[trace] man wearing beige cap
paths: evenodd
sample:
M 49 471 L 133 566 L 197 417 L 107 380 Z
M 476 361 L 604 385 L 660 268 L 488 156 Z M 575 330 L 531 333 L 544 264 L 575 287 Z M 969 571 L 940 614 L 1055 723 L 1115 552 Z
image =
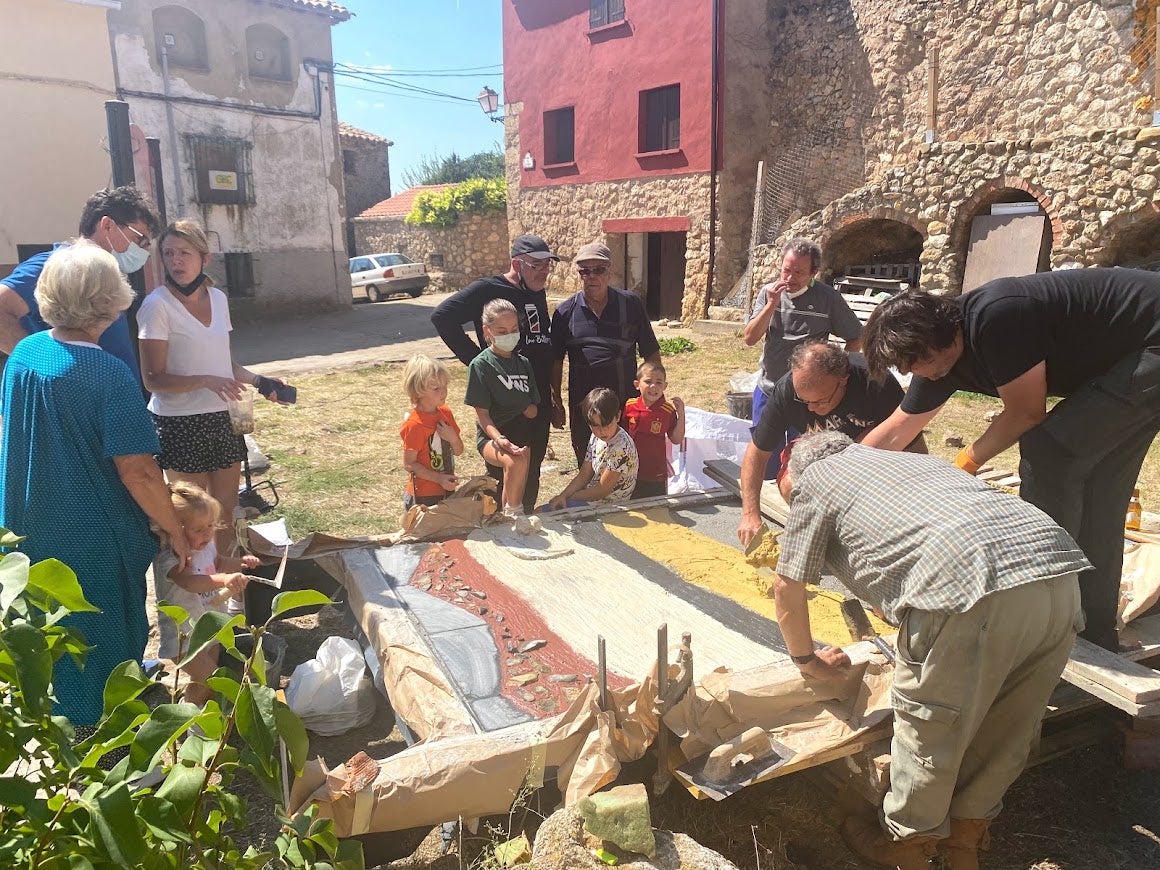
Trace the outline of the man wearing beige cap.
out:
M 561 427 L 565 421 L 565 408 L 561 392 L 564 357 L 569 361 L 568 398 L 571 441 L 579 464 L 583 461 L 591 432 L 580 406 L 586 395 L 596 387 L 606 387 L 618 393 L 621 405 L 634 394 L 638 352 L 647 361 L 660 362 L 659 346 L 643 304 L 638 295 L 610 286 L 611 253 L 606 245 L 595 242 L 581 246 L 574 259 L 583 289 L 560 304 L 552 319 L 552 344 L 556 357 L 552 371 L 553 424 Z
M 540 236 L 525 234 L 516 238 L 512 245 L 509 272 L 479 279 L 441 302 L 430 319 L 446 346 L 467 366 L 487 346 L 482 329 L 482 313 L 485 305 L 495 299 L 506 299 L 516 307 L 522 340 L 517 349 L 531 363 L 541 401 L 537 415 L 532 419 L 523 418 L 515 422 L 523 431 L 512 430 L 508 437 L 515 445 L 529 447 L 529 474 L 524 496 L 524 508 L 529 514 L 537 503 L 540 469 L 548 443 L 552 413 L 549 389 L 555 356 L 549 335 L 550 321 L 545 292 L 545 286 L 555 262 L 560 259 Z M 488 473 L 502 482 L 501 469 L 488 465 Z M 475 342 L 464 331 L 463 326 L 468 323 L 474 324 Z

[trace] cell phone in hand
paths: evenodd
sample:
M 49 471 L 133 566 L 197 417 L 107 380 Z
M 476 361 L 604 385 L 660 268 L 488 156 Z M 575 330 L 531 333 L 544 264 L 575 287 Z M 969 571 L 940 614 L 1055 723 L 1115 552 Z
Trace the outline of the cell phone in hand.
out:
M 286 404 L 292 404 L 296 403 L 297 392 L 296 388 L 287 384 L 282 384 L 275 380 L 264 376 L 259 376 L 255 386 L 259 393 L 264 396 L 274 394 L 278 402 Z

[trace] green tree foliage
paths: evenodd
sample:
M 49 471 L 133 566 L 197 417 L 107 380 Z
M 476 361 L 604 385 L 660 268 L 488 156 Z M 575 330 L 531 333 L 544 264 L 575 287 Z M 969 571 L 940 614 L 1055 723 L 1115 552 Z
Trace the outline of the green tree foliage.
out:
M 421 226 L 449 227 L 454 225 L 460 215 L 480 214 L 506 211 L 506 180 L 502 178 L 473 178 L 440 191 L 425 191 L 416 197 L 411 210 L 405 218 L 405 223 Z
M 455 183 L 474 178 L 494 178 L 503 177 L 505 173 L 504 154 L 496 148 L 491 150 L 478 152 L 465 157 L 459 157 L 454 151 L 448 157 L 441 157 L 436 153 L 422 159 L 417 167 L 405 170 L 402 174 L 403 183 L 408 188 L 420 185 Z
M 4 866 L 34 868 L 276 868 L 299 867 L 363 870 L 361 847 L 352 841 L 338 841 L 330 821 L 317 819 L 313 808 L 291 819 L 283 797 L 292 772 L 302 771 L 309 743 L 301 722 L 266 683 L 262 639 L 269 624 L 253 629 L 254 653 L 247 658 L 235 646 L 234 629 L 242 619 L 211 611 L 200 617 L 186 640 L 181 665 L 215 642 L 241 663 L 240 675 L 222 667 L 208 681 L 218 695 L 203 708 L 178 701 L 175 685 L 168 702 L 150 707 L 141 697 L 155 685 L 136 662 L 124 662 L 109 676 L 104 693 L 104 712 L 94 734 L 78 744 L 68 719 L 52 715 L 52 669 L 63 654 L 83 663 L 88 648 L 78 632 L 60 623 L 71 612 L 96 611 L 86 599 L 74 572 L 57 559 L 32 564 L 21 552 L 9 552 L 0 562 L 0 859 Z M 246 802 L 235 794 L 234 781 L 239 770 L 253 777 L 273 799 L 283 829 L 272 844 L 239 846 L 233 836 L 248 826 Z M 319 592 L 285 592 L 274 599 L 271 620 L 292 609 L 327 602 Z M 128 753 L 109 770 L 98 768 L 97 761 L 118 748 Z M 0 546 L 12 548 L 24 540 L 0 528 Z M 180 625 L 189 615 L 179 607 L 161 605 Z M 155 786 L 144 785 L 148 772 L 161 775 Z

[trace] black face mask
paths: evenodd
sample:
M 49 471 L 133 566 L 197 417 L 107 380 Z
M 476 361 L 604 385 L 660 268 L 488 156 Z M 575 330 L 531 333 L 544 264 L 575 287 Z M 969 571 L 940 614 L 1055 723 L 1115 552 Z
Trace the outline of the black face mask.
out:
M 208 278 L 204 272 L 199 273 L 197 277 L 191 282 L 185 285 L 181 285 L 174 279 L 170 273 L 166 269 L 166 279 L 167 283 L 183 295 L 187 297 L 193 294 Z

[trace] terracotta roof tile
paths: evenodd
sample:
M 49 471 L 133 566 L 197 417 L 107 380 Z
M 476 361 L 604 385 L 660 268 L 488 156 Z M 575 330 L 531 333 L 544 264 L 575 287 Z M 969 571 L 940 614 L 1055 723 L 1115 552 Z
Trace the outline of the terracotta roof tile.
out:
M 402 217 L 409 213 L 416 197 L 420 193 L 428 191 L 438 191 L 454 186 L 453 184 L 438 184 L 436 185 L 421 185 L 402 192 L 388 199 L 382 201 L 362 212 L 357 217 L 361 218 L 376 217 Z
M 343 6 L 331 0 L 265 0 L 272 5 L 305 9 L 327 15 L 339 21 L 346 21 L 352 17 L 352 13 Z
M 353 138 L 376 143 L 384 143 L 388 145 L 395 144 L 390 140 L 340 121 L 338 125 L 340 136 Z

